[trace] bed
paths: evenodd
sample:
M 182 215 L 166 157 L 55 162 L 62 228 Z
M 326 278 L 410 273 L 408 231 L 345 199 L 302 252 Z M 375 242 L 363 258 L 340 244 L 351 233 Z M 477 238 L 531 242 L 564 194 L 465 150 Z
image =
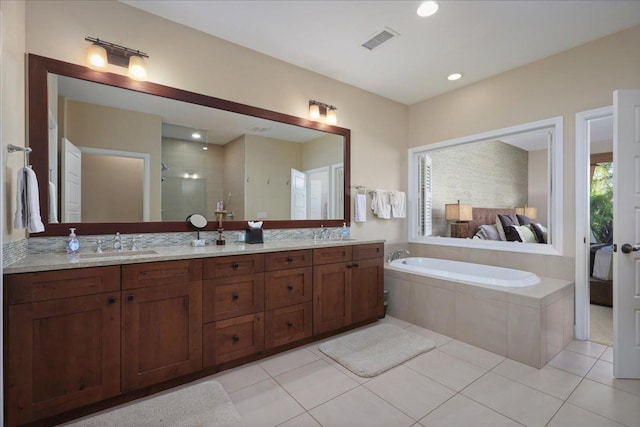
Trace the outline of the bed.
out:
M 612 252 L 612 244 L 605 244 L 599 243 L 597 244 L 591 244 L 590 253 L 590 303 L 610 307 L 612 307 Z

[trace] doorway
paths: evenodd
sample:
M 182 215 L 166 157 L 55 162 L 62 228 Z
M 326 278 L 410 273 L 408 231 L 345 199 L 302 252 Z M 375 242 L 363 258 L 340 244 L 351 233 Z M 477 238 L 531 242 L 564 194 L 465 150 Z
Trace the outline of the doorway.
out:
M 612 106 L 599 109 L 587 111 L 576 115 L 576 310 L 576 339 L 586 339 L 613 347 L 613 228 L 613 115 Z

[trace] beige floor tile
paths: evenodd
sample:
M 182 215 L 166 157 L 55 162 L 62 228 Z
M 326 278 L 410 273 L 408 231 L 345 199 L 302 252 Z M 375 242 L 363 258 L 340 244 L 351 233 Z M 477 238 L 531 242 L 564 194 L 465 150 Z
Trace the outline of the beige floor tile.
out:
M 394 325 L 404 329 L 409 327 L 413 325 L 412 324 L 403 320 L 388 315 L 383 318 L 378 320 L 379 323 L 385 323 Z
M 308 412 L 324 427 L 366 426 L 395 427 L 411 426 L 415 423 L 412 419 L 370 391 L 361 386 L 325 403 Z
M 444 385 L 457 391 L 461 390 L 487 372 L 486 370 L 449 355 L 436 349 L 434 349 L 405 363 L 406 366 Z
M 496 374 L 489 372 L 481 378 L 462 391 L 464 395 L 510 418 L 528 426 L 544 426 L 552 417 L 564 402 L 558 399 Z
M 578 376 L 551 366 L 547 365 L 540 369 L 535 368 L 509 359 L 506 359 L 491 371 L 560 399 L 565 400 L 578 385 L 582 378 Z
M 420 327 L 415 325 L 413 325 L 405 329 L 408 331 L 431 339 L 435 342 L 437 347 L 445 344 L 452 340 L 452 338 L 430 330 L 425 328 Z
M 311 417 L 308 413 L 304 413 L 284 423 L 279 425 L 278 427 L 321 427 L 319 423 Z
M 225 390 L 230 393 L 265 380 L 270 378 L 269 374 L 257 364 L 251 364 L 242 366 L 229 370 L 221 372 L 211 377 L 213 379 L 221 383 Z
M 600 356 L 600 359 L 608 362 L 613 363 L 613 347 L 607 347 L 607 348 L 604 353 Z
M 567 402 L 596 413 L 625 425 L 632 426 L 640 426 L 640 397 L 615 388 L 604 385 L 588 379 L 584 379 L 570 397 Z
M 432 412 L 420 421 L 422 425 L 430 427 L 464 427 L 475 426 L 480 427 L 519 426 L 520 424 L 464 396 L 458 394 Z
M 617 379 L 613 377 L 613 364 L 599 359 L 587 375 L 586 378 L 596 381 L 602 384 L 606 385 L 640 396 L 640 379 Z
M 318 360 L 275 377 L 276 381 L 307 410 L 311 409 L 345 392 L 358 386 L 358 383 L 352 380 L 324 360 Z
M 400 366 L 394 369 L 376 377 L 363 386 L 368 389 L 412 418 L 418 420 L 454 395 L 454 391 L 404 366 Z
M 595 342 L 583 340 L 574 340 L 564 349 L 569 350 L 588 356 L 595 358 L 599 358 L 603 354 L 607 347 L 607 346 Z
M 275 426 L 296 416 L 306 411 L 271 378 L 261 382 L 229 394 L 230 397 L 243 420 L 245 427 L 262 427 Z
M 573 427 L 577 426 L 584 427 L 621 427 L 622 425 L 614 421 L 583 409 L 568 403 L 565 403 L 556 414 L 546 427 Z
M 267 373 L 273 377 L 294 369 L 316 361 L 320 359 L 320 357 L 307 349 L 302 348 L 288 351 L 260 361 L 259 366 L 263 368 Z
M 505 357 L 496 354 L 472 345 L 456 340 L 452 340 L 439 348 L 441 351 L 458 358 L 485 369 L 490 370 L 503 361 Z
M 583 377 L 587 374 L 587 373 L 595 363 L 597 359 L 584 355 L 567 350 L 563 350 L 547 364 L 552 366 Z

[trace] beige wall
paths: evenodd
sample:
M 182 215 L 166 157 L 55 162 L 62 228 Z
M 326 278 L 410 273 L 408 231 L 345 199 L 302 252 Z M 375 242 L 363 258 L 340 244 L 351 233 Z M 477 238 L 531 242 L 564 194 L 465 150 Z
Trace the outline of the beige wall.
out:
M 16 178 L 18 171 L 23 165 L 23 157 L 21 153 L 8 154 L 5 147 L 9 144 L 25 146 L 26 133 L 25 128 L 25 59 L 24 55 L 26 45 L 25 22 L 25 3 L 20 1 L 1 1 L 0 8 L 2 15 L 2 32 L 1 39 L 2 69 L 0 74 L 2 90 L 1 97 L 1 129 L 2 151 L 1 157 L 3 166 L 2 177 L 3 194 L 2 209 L 2 228 L 3 244 L 24 239 L 26 235 L 24 230 L 15 230 L 12 226 L 16 208 Z
M 552 276 L 573 278 L 575 247 L 574 219 L 575 215 L 574 189 L 575 181 L 575 113 L 612 104 L 612 94 L 615 89 L 628 88 L 640 88 L 640 25 L 631 29 L 600 39 L 577 48 L 564 52 L 411 106 L 409 110 L 409 145 L 413 147 L 557 116 L 564 116 L 564 157 L 563 161 L 564 203 L 564 250 L 563 257 L 522 255 L 514 253 L 494 253 L 484 250 L 467 250 L 439 247 L 421 248 L 414 244 L 414 250 L 457 259 L 485 260 L 489 263 L 519 267 Z
M 303 144 L 302 145 L 302 170 L 308 170 L 336 164 L 344 162 L 344 148 L 342 136 L 334 135 L 330 134 Z
M 161 191 L 160 180 L 156 178 L 160 176 L 161 152 L 161 117 L 149 114 L 95 105 L 66 99 L 64 108 L 65 126 L 58 125 L 63 135 L 73 144 L 79 147 L 89 147 L 141 153 L 146 153 L 150 155 L 150 172 L 151 176 L 150 189 L 150 221 L 157 221 L 161 220 Z
M 145 51 L 150 55 L 148 65 L 150 81 L 252 105 L 300 117 L 307 117 L 308 99 L 318 99 L 338 106 L 339 125 L 352 130 L 352 183 L 375 188 L 406 189 L 406 157 L 408 122 L 408 107 L 345 84 L 163 19 L 115 1 L 27 1 L 27 48 L 28 52 L 83 65 L 88 44 L 83 39 L 88 35 Z M 406 241 L 406 220 L 371 220 L 363 224 L 355 224 L 351 231 L 353 237 L 375 236 L 393 242 Z M 124 74 L 127 70 L 112 66 L 112 72 Z M 398 165 L 392 168 L 371 166 L 387 164 Z
M 548 222 L 547 212 L 548 208 L 548 200 L 547 196 L 548 190 L 548 159 L 547 150 L 537 150 L 529 152 L 528 179 L 528 200 L 525 202 L 530 206 L 537 208 L 537 219 L 534 221 L 547 226 Z
M 226 212 L 234 212 L 234 220 L 244 220 L 245 202 L 245 135 L 243 135 L 224 145 L 224 172 L 223 176 L 224 190 L 224 200 Z

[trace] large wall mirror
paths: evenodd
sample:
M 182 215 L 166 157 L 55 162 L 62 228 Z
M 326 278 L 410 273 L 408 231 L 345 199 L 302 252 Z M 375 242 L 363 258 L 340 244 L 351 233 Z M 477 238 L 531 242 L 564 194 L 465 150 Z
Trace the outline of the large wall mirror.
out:
M 562 254 L 562 118 L 558 117 L 409 149 L 409 170 L 410 192 L 419 196 L 410 200 L 410 242 L 533 253 Z
M 29 54 L 29 145 L 33 148 L 31 163 L 41 183 L 40 190 L 41 213 L 46 225 L 45 235 L 66 235 L 69 225 L 80 227 L 85 233 L 188 231 L 184 218 L 199 212 L 209 219 L 211 230 L 217 226 L 215 220 L 222 214 L 225 229 L 243 229 L 247 220 L 264 220 L 266 228 L 338 226 L 349 220 L 350 156 L 350 130 L 147 82 L 137 82 L 120 75 L 97 72 L 84 67 Z

